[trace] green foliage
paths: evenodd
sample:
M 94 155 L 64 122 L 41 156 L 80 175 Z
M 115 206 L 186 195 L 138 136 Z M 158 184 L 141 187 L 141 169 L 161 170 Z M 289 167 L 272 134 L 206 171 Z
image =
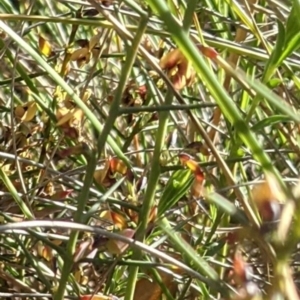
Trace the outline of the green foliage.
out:
M 218 299 L 237 299 L 242 293 L 248 300 L 274 299 L 298 299 L 299 264 L 296 252 L 299 247 L 299 139 L 300 133 L 299 95 L 300 1 L 183 1 L 179 0 L 117 1 L 27 1 L 0 0 L 0 181 L 1 195 L 0 208 L 1 298 L 18 297 L 64 299 L 68 297 L 86 300 L 94 293 L 92 300 Z
M 285 28 L 281 21 L 277 20 L 278 32 L 276 43 L 269 60 L 266 66 L 264 75 L 263 76 L 263 82 L 268 82 L 275 71 L 283 62 L 286 58 L 290 56 L 292 53 L 300 48 L 300 23 L 299 19 L 300 9 L 300 1 L 296 0 L 293 3 L 291 11 L 287 19 Z
M 189 170 L 178 170 L 173 173 L 169 179 L 165 188 L 159 200 L 158 209 L 158 216 L 160 216 L 168 212 L 169 209 L 175 206 L 178 201 L 188 192 L 188 190 L 191 186 L 193 179 L 191 175 L 191 171 Z

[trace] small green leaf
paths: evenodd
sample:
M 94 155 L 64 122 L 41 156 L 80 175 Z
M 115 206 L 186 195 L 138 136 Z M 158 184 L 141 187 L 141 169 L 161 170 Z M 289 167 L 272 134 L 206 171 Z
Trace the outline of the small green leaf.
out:
M 299 32 L 292 37 L 286 43 L 283 51 L 281 54 L 281 55 L 278 60 L 278 61 L 279 66 L 283 61 L 285 59 L 292 53 L 300 48 L 300 32 Z
M 210 193 L 206 195 L 206 199 L 211 202 L 212 202 L 217 206 L 224 212 L 231 216 L 241 223 L 241 224 L 246 225 L 248 224 L 248 220 L 246 215 L 243 210 L 242 210 L 238 208 L 232 203 L 222 196 L 216 193 Z
M 266 118 L 258 122 L 254 125 L 253 125 L 251 129 L 254 131 L 258 131 L 266 127 L 276 124 L 289 121 L 292 121 L 291 118 L 285 115 L 273 115 L 273 116 Z
M 300 1 L 298 0 L 293 0 L 293 5 L 290 13 L 287 20 L 286 27 L 286 35 L 285 44 L 289 43 L 290 40 L 296 35 L 300 32 L 300 18 L 299 20 L 300 12 Z
M 279 60 L 283 50 L 285 42 L 285 29 L 283 24 L 278 20 L 277 22 L 278 28 L 278 33 L 276 43 L 274 48 L 269 59 L 265 68 L 265 71 L 263 75 L 263 82 L 268 82 L 270 78 L 274 73 L 279 64 Z
M 224 248 L 225 240 L 220 240 L 222 241 L 214 242 L 208 245 L 208 248 L 205 254 L 206 256 L 210 257 L 214 256 L 218 253 L 219 253 L 222 248 L 223 246 Z
M 192 172 L 189 170 L 178 170 L 173 173 L 166 186 L 164 190 L 158 205 L 158 215 L 160 216 L 165 213 L 165 212 L 176 204 L 185 194 L 190 187 L 194 178 L 193 179 Z
M 300 11 L 300 0 L 294 0 L 292 8 L 286 23 L 285 29 L 283 25 L 279 20 L 277 20 L 278 30 L 278 34 L 275 46 L 266 66 L 265 71 L 263 77 L 263 82 L 268 82 L 271 77 L 274 73 L 277 67 L 282 64 L 283 61 L 293 52 L 300 48 L 300 23 L 299 19 Z
M 272 89 L 280 85 L 281 83 L 282 85 L 283 80 L 279 78 L 272 78 L 268 83 L 268 87 Z

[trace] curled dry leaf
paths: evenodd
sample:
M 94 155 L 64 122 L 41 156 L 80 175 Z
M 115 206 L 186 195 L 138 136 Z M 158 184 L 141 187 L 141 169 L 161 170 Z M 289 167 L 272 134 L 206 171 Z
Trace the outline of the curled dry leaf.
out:
M 89 63 L 91 57 L 91 53 L 88 48 L 80 48 L 82 49 L 78 49 L 73 52 L 70 59 L 72 61 L 76 61 L 77 65 L 79 68 L 88 63 Z
M 99 41 L 101 34 L 102 33 L 98 33 L 98 34 L 94 36 L 89 40 L 91 41 L 85 40 L 80 40 L 76 41 L 79 45 L 81 48 L 74 51 L 71 55 L 70 60 L 72 61 L 76 61 L 78 67 L 81 67 L 89 62 L 92 57 L 96 57 L 98 55 L 99 51 L 96 47 Z
M 114 175 L 114 173 L 118 173 L 124 176 L 125 175 L 127 174 L 127 167 L 123 161 L 117 158 L 112 158 L 110 161 L 110 170 Z
M 45 260 L 49 262 L 50 261 L 53 259 L 53 252 L 52 248 L 46 245 L 39 241 L 36 246 L 37 248 L 38 255 L 45 259 Z
M 106 159 L 104 164 L 102 165 L 100 169 L 97 169 L 94 173 L 94 180 L 100 185 L 101 185 L 105 187 L 109 187 L 113 184 L 114 184 L 116 180 L 112 175 L 110 171 L 110 160 L 108 159 Z
M 74 277 L 77 283 L 81 284 L 79 285 L 86 286 L 88 284 L 89 280 L 88 276 L 85 275 L 84 272 L 83 268 L 80 265 L 79 267 L 74 273 Z
M 195 72 L 192 67 L 190 62 L 186 58 L 179 49 L 174 49 L 162 57 L 159 64 L 162 69 L 167 71 L 170 78 L 173 84 L 175 89 L 180 90 L 183 88 L 192 84 L 195 78 Z
M 187 58 L 183 54 L 177 47 L 176 49 L 172 50 L 162 57 L 160 61 L 160 67 L 163 69 L 168 71 L 168 74 L 173 84 L 175 89 L 180 90 L 185 87 L 193 84 L 195 77 L 195 72 Z M 214 48 L 201 45 L 197 45 L 197 47 L 202 54 L 207 57 L 213 60 L 217 58 L 218 52 Z
M 139 213 L 136 211 L 131 210 L 126 208 L 127 209 L 124 209 L 127 215 L 130 219 L 130 220 L 136 224 L 138 224 L 139 220 Z M 156 217 L 157 217 L 158 209 L 157 205 L 155 205 L 151 208 L 150 213 L 148 219 L 148 224 L 155 221 Z
M 186 167 L 191 170 L 194 174 L 197 181 L 203 181 L 204 177 L 204 175 L 200 167 L 196 161 L 189 155 L 184 153 L 180 154 L 179 155 L 179 159 L 182 165 Z
M 118 158 L 112 158 L 110 159 L 106 159 L 105 163 L 101 168 L 101 169 L 96 170 L 94 174 L 94 177 L 97 183 L 103 185 L 106 187 L 112 186 L 111 185 L 116 182 L 115 175 L 118 174 L 124 176 L 126 175 L 128 180 L 131 181 L 133 176 L 131 170 L 129 170 L 124 162 Z
M 156 300 L 161 299 L 163 292 L 160 285 L 152 279 L 151 280 L 146 278 L 141 278 L 137 283 L 134 295 L 134 300 Z M 164 272 L 160 271 L 158 271 L 159 274 L 161 278 L 162 283 L 169 291 L 172 296 L 175 297 L 178 287 L 177 283 L 173 280 L 173 276 Z
M 113 239 L 109 239 L 107 243 L 106 242 L 106 247 L 108 251 L 110 254 L 119 255 L 123 253 L 127 249 L 129 245 L 126 243 L 122 241 Z M 132 238 L 134 236 L 135 232 L 135 230 L 127 228 L 120 232 L 119 233 L 119 234 L 128 238 Z
M 139 216 L 138 212 L 128 208 L 124 207 L 122 207 L 122 209 L 127 216 L 128 218 L 129 216 L 130 220 L 136 224 L 138 223 L 138 218 Z
M 51 197 L 53 195 L 54 195 L 56 188 L 53 182 L 52 181 L 48 181 L 48 182 L 45 186 L 42 192 L 42 196 Z M 43 171 L 42 174 L 44 175 L 46 172 Z
M 201 45 L 197 45 L 197 47 L 203 55 L 211 59 L 215 59 L 219 54 L 214 48 Z
M 37 106 L 35 102 L 33 101 L 31 101 L 22 105 L 18 105 L 15 109 L 15 117 L 21 121 L 22 122 L 28 122 L 32 120 L 35 116 L 37 112 Z
M 133 80 L 131 80 L 127 85 L 124 91 L 122 98 L 122 104 L 126 106 L 138 106 L 142 105 L 146 98 L 147 94 L 147 89 L 146 85 L 139 85 Z
M 67 112 L 58 120 L 57 125 L 57 126 L 61 126 L 68 122 L 69 122 L 69 125 L 73 125 L 71 124 L 77 121 L 77 120 L 81 121 L 83 114 L 82 110 L 81 109 L 77 109 L 67 110 L 64 109 L 59 111 L 61 112 L 59 113 L 63 114 L 63 112 Z
M 84 115 L 83 111 L 75 105 L 70 97 L 64 93 L 58 88 L 55 92 L 54 96 L 61 102 L 63 101 L 64 106 L 59 107 L 56 112 L 57 126 L 61 128 L 66 135 L 72 138 L 76 138 L 81 137 L 81 133 L 83 125 L 82 126 L 83 122 L 82 122 Z M 90 97 L 92 93 L 91 89 L 86 89 L 82 96 L 82 100 L 86 103 Z
M 66 135 L 72 138 L 77 138 L 80 136 L 82 119 L 83 117 L 83 113 L 81 109 L 77 108 L 72 109 L 70 110 L 65 107 L 62 107 L 57 110 L 56 117 L 58 121 L 56 125 L 61 128 Z
M 62 107 L 57 110 L 56 117 L 58 121 L 58 126 L 60 126 L 64 124 L 66 122 L 71 118 L 70 110 L 65 107 Z M 65 119 L 67 117 L 65 117 L 68 113 L 68 117 L 65 122 L 64 118 Z M 63 121 L 60 120 L 64 119 L 63 120 Z
M 203 196 L 203 195 L 204 174 L 198 164 L 190 155 L 183 153 L 179 155 L 179 159 L 182 165 L 186 167 L 192 171 L 195 177 L 193 183 L 191 187 L 191 195 L 196 198 L 199 198 Z
M 127 227 L 127 222 L 125 218 L 122 215 L 115 212 L 108 210 L 104 210 L 100 215 L 101 218 L 108 221 L 116 227 L 122 230 L 123 229 Z

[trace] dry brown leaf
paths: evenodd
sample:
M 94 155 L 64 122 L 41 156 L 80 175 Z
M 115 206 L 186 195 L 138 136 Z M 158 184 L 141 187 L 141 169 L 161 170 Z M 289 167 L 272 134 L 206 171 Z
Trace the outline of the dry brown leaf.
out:
M 78 114 L 77 110 L 79 109 L 75 109 L 67 110 L 66 108 L 62 108 L 58 110 L 57 114 L 57 118 L 60 117 L 58 120 L 57 124 L 55 125 L 60 126 L 61 126 L 68 122 L 69 122 L 73 119 L 75 114 L 77 113 Z
M 120 229 L 124 229 L 127 227 L 127 223 L 125 218 L 122 215 L 115 212 L 108 210 L 104 210 L 100 215 L 101 218 L 108 221 L 110 223 L 114 224 L 114 226 Z
M 110 170 L 110 163 L 109 159 L 107 159 L 102 167 L 94 172 L 94 178 L 97 183 L 105 187 L 109 187 L 115 182 L 115 178 L 111 177 Z
M 70 58 L 71 61 L 76 61 L 80 60 L 85 59 L 86 63 L 87 62 L 89 61 L 89 49 L 87 47 L 83 47 L 85 48 L 82 48 L 75 50 L 72 54 Z
M 89 43 L 89 50 L 95 49 L 94 48 L 97 44 L 98 43 L 102 33 L 100 31 L 98 34 L 94 35 L 91 39 Z
M 81 47 L 82 48 L 76 50 L 71 54 L 70 59 L 72 61 L 76 61 L 77 65 L 79 68 L 89 62 L 91 58 L 97 56 L 99 51 L 95 47 L 98 43 L 101 35 L 100 31 L 99 33 L 93 36 L 90 40 L 91 41 L 85 40 L 78 40 L 77 42 Z
M 142 278 L 137 282 L 133 300 L 159 300 L 161 297 L 163 292 L 159 284 L 151 279 L 143 278 Z M 173 280 L 173 276 L 164 272 L 158 271 L 161 277 L 162 284 L 167 288 L 168 288 L 171 294 L 174 298 L 177 291 L 177 283 Z
M 185 153 L 181 153 L 180 155 L 179 153 L 179 159 L 182 165 L 186 167 L 192 171 L 195 176 L 195 180 L 199 182 L 200 183 L 202 183 L 204 179 L 204 174 L 201 169 L 198 163 L 189 155 Z
M 49 262 L 49 261 L 53 259 L 53 251 L 49 246 L 45 245 L 41 242 L 40 241 L 37 245 L 37 250 L 38 254 L 42 257 L 47 261 Z
M 82 110 L 78 108 L 68 109 L 66 107 L 62 107 L 57 110 L 56 116 L 57 120 L 58 121 L 56 125 L 61 128 L 66 135 L 72 138 L 76 138 L 80 137 L 81 133 L 81 127 L 83 115 L 83 111 Z
M 126 243 L 119 240 L 109 239 L 107 243 L 106 242 L 106 247 L 108 251 L 110 254 L 119 255 L 123 253 L 128 247 L 129 245 Z M 135 230 L 127 228 L 120 232 L 119 233 L 119 234 L 128 238 L 132 238 L 134 236 L 135 232 Z
M 126 175 L 127 171 L 127 167 L 123 161 L 117 158 L 112 158 L 110 161 L 110 169 L 113 174 L 116 173 L 118 173 L 122 175 Z
M 186 58 L 178 48 L 173 50 L 172 50 L 162 57 L 159 64 L 161 68 L 168 71 L 168 74 L 173 84 L 175 89 L 179 90 L 183 88 L 192 84 L 195 78 L 195 72 L 192 67 L 190 62 Z
M 16 118 L 20 119 L 21 122 L 28 122 L 32 120 L 35 116 L 37 111 L 37 106 L 35 102 L 34 101 L 30 101 L 30 102 L 23 104 L 22 106 L 20 105 L 15 108 L 15 114 Z
M 216 59 L 219 54 L 214 48 L 201 45 L 197 45 L 197 47 L 203 55 L 213 60 Z

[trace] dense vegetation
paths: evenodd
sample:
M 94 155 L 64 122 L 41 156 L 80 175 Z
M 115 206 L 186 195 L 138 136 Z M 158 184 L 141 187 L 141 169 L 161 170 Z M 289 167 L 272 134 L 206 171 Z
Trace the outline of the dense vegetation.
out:
M 0 5 L 0 143 L 1 177 L 0 227 L 0 299 L 123 299 L 127 300 L 186 299 L 298 299 L 300 222 L 300 186 L 298 182 L 300 125 L 299 96 L 300 0 L 293 0 L 147 0 L 143 1 L 79 0 L 1 0 Z

